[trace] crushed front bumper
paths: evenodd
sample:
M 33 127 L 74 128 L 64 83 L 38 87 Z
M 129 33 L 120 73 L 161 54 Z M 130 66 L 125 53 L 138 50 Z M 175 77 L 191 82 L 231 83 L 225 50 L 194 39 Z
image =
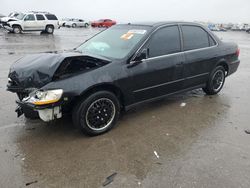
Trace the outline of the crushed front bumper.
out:
M 19 118 L 22 114 L 29 113 L 36 113 L 38 117 L 42 120 L 46 122 L 53 121 L 53 120 L 60 119 L 62 116 L 62 111 L 61 104 L 59 103 L 48 105 L 40 106 L 36 106 L 32 104 L 22 101 L 16 101 L 18 105 L 16 109 L 16 111 Z

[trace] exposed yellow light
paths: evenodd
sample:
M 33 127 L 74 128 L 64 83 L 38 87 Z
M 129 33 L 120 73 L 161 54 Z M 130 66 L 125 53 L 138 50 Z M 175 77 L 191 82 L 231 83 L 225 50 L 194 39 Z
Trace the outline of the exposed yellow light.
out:
M 45 105 L 55 103 L 59 101 L 59 99 L 54 99 L 54 100 L 40 101 L 33 102 L 33 104 L 38 105 Z

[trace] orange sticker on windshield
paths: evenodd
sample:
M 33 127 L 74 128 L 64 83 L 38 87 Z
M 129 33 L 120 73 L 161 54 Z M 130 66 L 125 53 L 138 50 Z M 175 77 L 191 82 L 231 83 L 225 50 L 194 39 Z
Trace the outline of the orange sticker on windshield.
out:
M 123 35 L 120 37 L 120 38 L 124 40 L 129 40 L 135 35 L 132 33 L 127 33 Z

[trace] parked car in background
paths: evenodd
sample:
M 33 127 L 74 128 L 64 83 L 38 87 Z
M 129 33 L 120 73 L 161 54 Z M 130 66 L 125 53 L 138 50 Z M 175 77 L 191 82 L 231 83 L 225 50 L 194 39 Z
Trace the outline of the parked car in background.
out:
M 74 27 L 72 28 L 79 27 L 86 27 L 86 29 L 89 25 L 90 24 L 82 19 L 69 19 L 69 20 L 65 22 L 64 26 L 69 27 Z
M 11 13 L 7 16 L 5 17 L 1 17 L 0 20 L 0 24 L 3 26 L 7 24 L 7 22 L 11 21 L 15 21 L 18 20 L 18 16 L 22 15 L 24 13 L 17 12 L 13 12 Z
M 249 28 L 245 31 L 248 33 L 250 33 L 250 28 Z
M 68 18 L 64 18 L 60 20 L 59 21 L 59 26 L 61 27 L 65 27 L 65 23 L 71 19 Z
M 248 29 L 249 25 L 247 24 L 240 24 L 240 30 L 242 31 L 246 31 Z
M 242 29 L 242 25 L 240 24 L 237 24 L 233 25 L 234 26 L 230 29 L 233 31 L 241 31 Z
M 109 19 L 101 19 L 97 21 L 93 21 L 91 24 L 92 27 L 110 27 L 116 24 L 116 21 Z
M 10 31 L 18 34 L 19 33 L 27 31 L 40 31 L 45 32 L 51 34 L 53 34 L 54 30 L 59 28 L 59 23 L 57 18 L 55 15 L 48 12 L 37 12 L 33 11 L 25 14 L 21 14 L 17 16 L 17 19 L 19 20 L 12 20 L 8 21 L 4 28 Z
M 209 24 L 208 27 L 211 31 L 225 31 L 223 32 L 227 31 L 227 28 L 226 30 L 222 24 Z
M 9 72 L 7 90 L 17 93 L 19 98 L 17 112 L 19 117 L 24 113 L 26 117 L 38 115 L 45 122 L 60 118 L 71 112 L 74 125 L 89 135 L 98 135 L 106 132 L 115 126 L 122 108 L 126 110 L 143 103 L 155 100 L 178 93 L 200 88 L 208 95 L 214 95 L 220 92 L 223 87 L 226 77 L 236 72 L 240 62 L 239 57 L 239 49 L 237 44 L 223 42 L 207 28 L 199 24 L 184 22 L 163 22 L 159 23 L 144 23 L 116 25 L 98 34 L 85 42 L 73 51 L 58 53 L 43 53 L 26 56 L 12 65 Z

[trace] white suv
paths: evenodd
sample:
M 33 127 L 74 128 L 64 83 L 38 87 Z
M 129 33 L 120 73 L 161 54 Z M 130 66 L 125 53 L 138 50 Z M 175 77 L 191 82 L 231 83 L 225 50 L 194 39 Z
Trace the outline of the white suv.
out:
M 15 33 L 20 33 L 23 31 L 40 31 L 45 32 L 51 34 L 53 34 L 54 30 L 59 28 L 59 23 L 57 17 L 53 14 L 51 14 L 47 12 L 36 12 L 32 11 L 34 12 L 29 12 L 25 14 L 21 14 L 18 16 L 17 17 L 18 20 L 14 21 L 10 21 L 3 27 L 8 30 Z

